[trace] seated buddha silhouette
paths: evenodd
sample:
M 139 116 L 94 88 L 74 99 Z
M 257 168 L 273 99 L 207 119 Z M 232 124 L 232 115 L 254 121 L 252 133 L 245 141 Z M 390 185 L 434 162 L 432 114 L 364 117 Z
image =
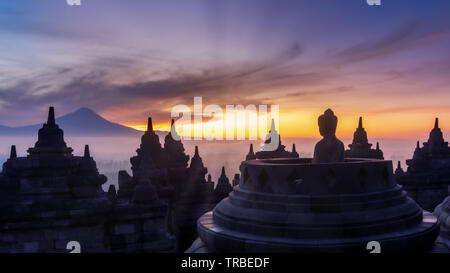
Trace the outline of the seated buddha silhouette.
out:
M 318 122 L 320 134 L 323 136 L 323 139 L 318 142 L 315 146 L 314 152 L 313 163 L 325 163 L 340 162 L 344 161 L 344 145 L 335 135 L 338 119 L 334 114 L 331 109 L 327 109 L 324 114 L 319 117 Z

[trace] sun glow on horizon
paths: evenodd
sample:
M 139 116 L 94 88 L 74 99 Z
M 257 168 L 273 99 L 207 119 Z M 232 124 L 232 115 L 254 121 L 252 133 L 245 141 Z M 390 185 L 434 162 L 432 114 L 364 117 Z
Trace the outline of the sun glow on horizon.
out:
M 433 127 L 434 121 L 434 116 L 429 114 L 414 113 L 416 114 L 406 113 L 397 114 L 381 113 L 383 114 L 363 116 L 363 126 L 367 132 L 369 138 L 386 138 L 401 139 L 405 138 L 420 139 L 425 139 Z M 313 112 L 288 112 L 284 113 L 280 113 L 278 131 L 283 138 L 320 138 L 318 127 L 317 118 L 322 113 Z M 342 115 L 337 114 L 339 119 L 336 135 L 341 138 L 352 138 L 358 124 L 359 115 L 350 115 L 346 113 Z M 176 123 L 176 129 L 179 134 L 184 137 L 191 135 L 192 138 L 194 130 L 201 125 L 204 127 L 213 127 L 218 125 L 222 121 L 207 121 L 203 120 L 202 124 L 194 123 L 188 124 Z M 245 130 L 245 139 L 249 138 L 249 127 L 247 123 L 238 122 L 233 129 L 236 137 L 236 131 Z M 157 123 L 157 122 L 153 124 L 154 130 L 168 132 L 170 131 L 170 122 Z M 450 119 L 441 117 L 439 125 L 445 135 L 450 127 Z M 144 132 L 147 130 L 147 124 L 140 124 L 126 123 L 122 125 Z M 229 128 L 224 121 L 225 126 L 223 128 L 224 135 L 223 139 L 226 139 L 226 132 Z M 214 137 L 214 134 L 203 132 L 203 137 Z M 406 118 L 415 121 L 405 123 Z M 270 124 L 267 125 L 267 134 L 270 128 Z

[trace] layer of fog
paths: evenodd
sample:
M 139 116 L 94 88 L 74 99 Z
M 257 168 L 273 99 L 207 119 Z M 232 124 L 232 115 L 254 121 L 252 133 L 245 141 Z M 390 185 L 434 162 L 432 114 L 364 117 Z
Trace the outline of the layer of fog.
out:
M 79 156 L 83 154 L 85 144 L 89 144 L 91 154 L 97 162 L 97 166 L 100 172 L 108 177 L 108 182 L 103 186 L 106 190 L 110 183 L 117 185 L 117 174 L 119 170 L 127 170 L 131 175 L 129 158 L 136 154 L 136 150 L 140 144 L 140 138 L 124 137 L 65 137 L 65 138 L 67 144 L 74 149 L 74 154 Z M 255 152 L 262 142 L 240 141 L 187 141 L 183 141 L 186 153 L 192 157 L 196 145 L 198 145 L 200 155 L 203 159 L 203 162 L 212 176 L 213 181 L 217 181 L 223 165 L 231 182 L 235 173 L 239 173 L 239 165 L 248 152 L 250 142 L 254 144 Z M 386 159 L 391 160 L 395 163 L 400 160 L 405 170 L 405 160 L 412 157 L 416 142 L 416 140 L 408 139 L 369 139 L 373 146 L 378 141 Z M 0 163 L 3 163 L 9 156 L 11 144 L 16 145 L 18 156 L 27 156 L 26 150 L 34 145 L 38 137 L 9 137 L 0 137 Z M 282 144 L 290 151 L 294 142 L 297 150 L 301 157 L 311 157 L 313 152 L 314 145 L 318 139 L 282 138 Z M 351 139 L 342 139 L 345 145 L 351 143 Z M 160 139 L 162 146 L 164 140 Z

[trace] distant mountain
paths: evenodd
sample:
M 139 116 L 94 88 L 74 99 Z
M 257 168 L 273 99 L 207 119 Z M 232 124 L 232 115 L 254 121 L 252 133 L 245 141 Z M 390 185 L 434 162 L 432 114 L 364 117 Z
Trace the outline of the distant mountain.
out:
M 108 121 L 89 108 L 80 108 L 74 112 L 67 114 L 56 119 L 57 124 L 64 130 L 65 136 L 133 136 L 137 137 L 142 135 L 144 133 L 132 128 Z M 44 123 L 19 127 L 9 127 L 0 125 L 0 135 L 36 135 L 38 131 L 46 121 L 42 121 Z M 160 135 L 167 133 L 162 132 L 157 132 Z

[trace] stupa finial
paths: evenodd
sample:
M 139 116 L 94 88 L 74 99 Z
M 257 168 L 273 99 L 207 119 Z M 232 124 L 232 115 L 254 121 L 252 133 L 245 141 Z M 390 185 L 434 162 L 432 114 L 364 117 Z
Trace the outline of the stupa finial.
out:
M 222 165 L 221 176 L 221 177 L 226 176 L 225 171 L 224 165 L 223 167 Z
M 398 161 L 396 170 L 395 171 L 395 175 L 398 176 L 403 175 L 404 173 L 403 169 L 401 167 L 401 163 L 402 162 Z
M 195 150 L 194 157 L 199 157 L 199 153 L 198 146 L 195 146 Z
M 435 119 L 435 122 L 434 129 L 438 129 L 439 127 L 439 121 L 437 116 Z
M 29 153 L 38 154 L 47 153 L 49 150 L 46 148 L 50 148 L 55 152 L 60 153 L 66 155 L 72 152 L 72 149 L 67 147 L 66 143 L 64 141 L 64 133 L 55 122 L 55 111 L 53 106 L 50 106 L 49 109 L 47 122 L 43 124 L 42 128 L 39 129 L 38 134 L 38 140 L 35 145 L 35 147 L 28 150 Z M 47 149 L 39 149 L 44 147 Z
M 17 158 L 16 146 L 14 145 L 12 145 L 11 148 L 10 155 L 10 159 L 14 159 Z
M 90 156 L 90 152 L 89 145 L 85 145 L 84 153 L 84 157 L 87 158 L 91 157 Z
M 55 107 L 51 106 L 50 105 L 49 110 L 47 124 L 48 125 L 55 125 L 55 117 L 54 108 Z
M 418 139 L 416 146 L 417 149 L 421 148 L 420 147 L 420 143 Z
M 271 120 L 271 127 L 270 132 L 276 132 L 275 120 L 273 117 Z
M 293 153 L 296 152 L 296 147 L 295 143 L 293 143 L 292 150 Z
M 380 150 L 379 143 L 378 141 L 376 144 L 376 150 Z
M 246 156 L 246 160 L 252 160 L 256 159 L 256 157 L 253 149 L 253 145 L 251 142 L 248 154 Z
M 363 128 L 362 121 L 362 117 L 359 117 L 359 121 L 358 128 L 361 129 Z
M 181 141 L 181 136 L 177 133 L 175 125 L 175 122 L 173 118 L 171 121 L 170 133 L 169 133 L 173 140 L 177 141 Z
M 147 132 L 153 132 L 152 118 L 150 116 L 148 119 Z

